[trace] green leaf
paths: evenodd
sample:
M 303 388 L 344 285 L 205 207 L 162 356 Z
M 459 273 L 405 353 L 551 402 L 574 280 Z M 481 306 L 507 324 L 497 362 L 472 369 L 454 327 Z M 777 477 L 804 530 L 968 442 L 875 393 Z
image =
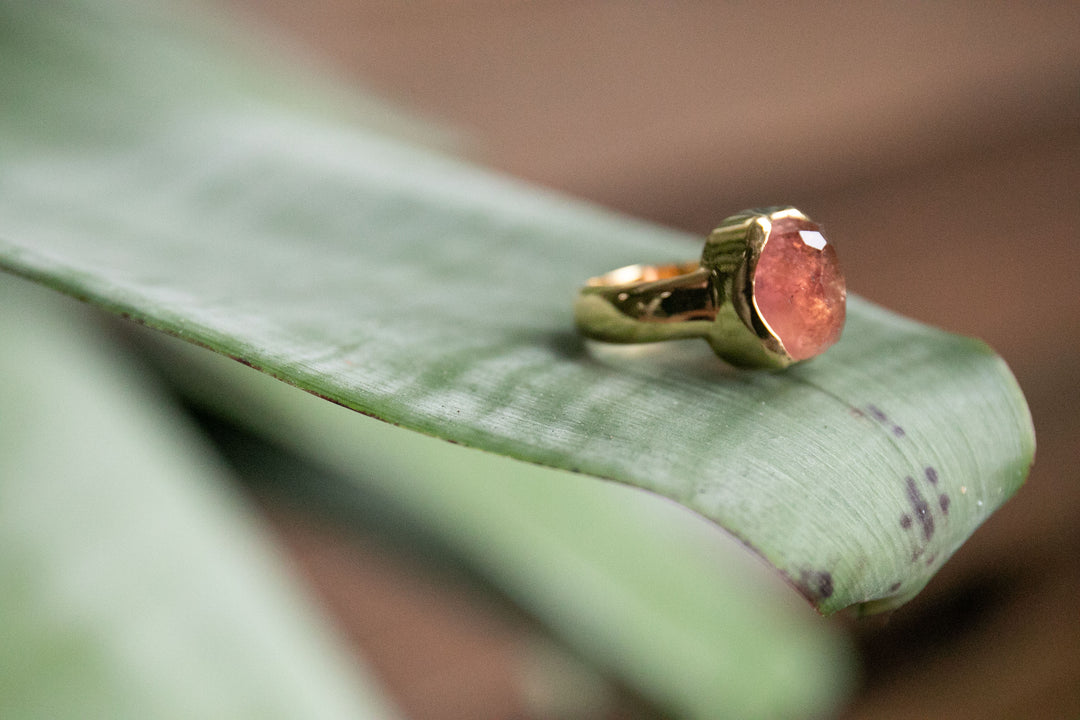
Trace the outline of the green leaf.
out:
M 0 212 L 0 266 L 235 358 L 350 408 L 420 431 L 533 462 L 618 480 L 668 496 L 720 524 L 770 561 L 825 614 L 853 604 L 873 611 L 895 606 L 919 590 L 950 555 L 1024 480 L 1034 449 L 1033 429 L 1022 395 L 1005 365 L 982 344 L 918 325 L 853 297 L 844 339 L 825 356 L 785 373 L 736 372 L 719 364 L 702 343 L 612 349 L 584 343 L 572 331 L 570 305 L 583 278 L 621 264 L 695 255 L 696 249 L 677 233 L 619 218 L 373 134 L 327 115 L 290 109 L 213 68 L 200 44 L 178 40 L 172 25 L 123 10 L 120 2 L 64 19 L 62 10 L 7 6 L 0 56 L 5 68 L 4 89 L 20 102 L 0 126 Z M 47 33 L 76 24 L 94 29 L 71 37 Z M 31 120 L 60 112 L 67 119 L 40 127 Z M 87 76 L 72 83 L 71 61 Z
M 221 357 L 174 342 L 149 344 L 156 366 L 189 403 L 230 420 L 306 458 L 315 468 L 331 468 L 316 480 L 305 474 L 279 493 L 360 525 L 372 510 L 393 503 L 397 522 L 426 529 L 546 626 L 590 664 L 679 718 L 794 718 L 831 717 L 851 688 L 853 672 L 852 650 L 833 627 L 783 587 L 783 581 L 715 525 L 664 499 L 614 483 L 585 481 L 578 476 L 460 447 L 367 418 L 299 391 Z
M 355 660 L 334 637 L 271 549 L 268 538 L 229 488 L 228 474 L 186 421 L 148 383 L 59 299 L 9 277 L 0 283 L 0 459 L 0 707 L 4 718 L 259 718 L 395 718 Z

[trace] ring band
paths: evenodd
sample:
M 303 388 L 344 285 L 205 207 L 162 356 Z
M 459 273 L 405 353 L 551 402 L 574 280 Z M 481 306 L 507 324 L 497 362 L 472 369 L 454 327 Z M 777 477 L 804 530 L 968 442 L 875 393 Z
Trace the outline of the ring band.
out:
M 661 265 L 630 265 L 590 279 L 577 295 L 574 312 L 577 329 L 588 338 L 617 343 L 640 343 L 704 337 L 719 357 L 736 366 L 754 368 L 783 368 L 818 355 L 840 339 L 846 312 L 846 285 L 833 247 L 824 237 L 819 226 L 792 206 L 746 210 L 724 220 L 708 237 L 700 261 Z

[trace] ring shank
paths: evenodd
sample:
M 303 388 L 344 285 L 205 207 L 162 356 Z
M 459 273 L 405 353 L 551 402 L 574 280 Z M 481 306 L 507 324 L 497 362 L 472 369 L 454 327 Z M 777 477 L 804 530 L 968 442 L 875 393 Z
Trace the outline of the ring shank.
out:
M 594 339 L 620 343 L 654 342 L 675 339 L 707 336 L 717 313 L 717 304 L 710 271 L 695 261 L 660 265 L 631 265 L 589 279 L 579 293 L 575 306 L 575 322 L 583 334 Z

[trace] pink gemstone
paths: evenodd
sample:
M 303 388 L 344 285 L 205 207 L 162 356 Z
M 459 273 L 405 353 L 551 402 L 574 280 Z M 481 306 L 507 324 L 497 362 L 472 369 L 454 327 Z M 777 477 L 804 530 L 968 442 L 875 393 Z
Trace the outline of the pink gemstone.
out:
M 769 235 L 759 257 L 753 280 L 753 297 L 760 315 L 795 360 L 803 360 L 819 354 L 839 339 L 845 321 L 846 285 L 833 246 L 826 241 L 817 224 L 803 219 L 785 218 L 774 221 Z

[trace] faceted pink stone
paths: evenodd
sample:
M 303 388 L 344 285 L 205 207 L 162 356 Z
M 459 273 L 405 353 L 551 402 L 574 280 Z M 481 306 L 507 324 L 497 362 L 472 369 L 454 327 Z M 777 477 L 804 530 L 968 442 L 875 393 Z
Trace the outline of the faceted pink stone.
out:
M 796 218 L 785 218 L 774 221 L 769 235 L 761 252 L 753 279 L 753 297 L 760 315 L 795 360 L 803 360 L 819 354 L 839 339 L 845 322 L 846 286 L 833 246 L 826 241 L 816 223 Z

